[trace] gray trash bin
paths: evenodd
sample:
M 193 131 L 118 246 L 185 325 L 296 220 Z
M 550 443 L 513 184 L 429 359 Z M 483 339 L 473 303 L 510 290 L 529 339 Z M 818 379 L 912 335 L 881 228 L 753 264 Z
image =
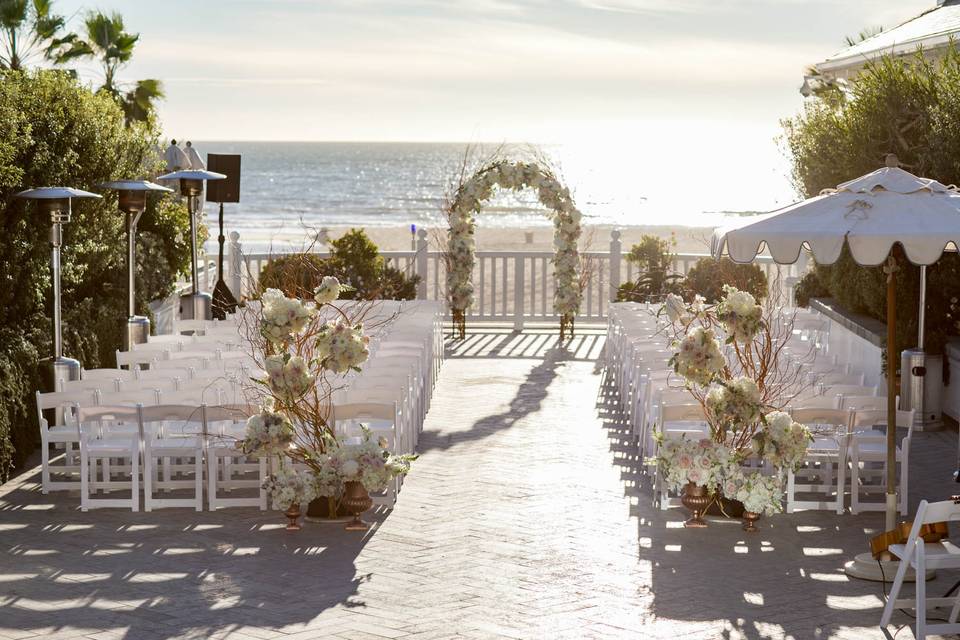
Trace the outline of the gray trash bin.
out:
M 914 428 L 922 432 L 942 429 L 941 398 L 942 392 L 943 360 L 942 356 L 928 354 L 919 349 L 910 349 L 902 352 L 901 358 L 900 406 L 902 410 L 915 410 Z

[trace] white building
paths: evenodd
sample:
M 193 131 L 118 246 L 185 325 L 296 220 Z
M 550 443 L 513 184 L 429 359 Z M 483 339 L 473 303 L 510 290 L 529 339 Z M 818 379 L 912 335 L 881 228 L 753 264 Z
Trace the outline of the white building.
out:
M 929 10 L 891 29 L 883 31 L 856 44 L 841 50 L 813 66 L 822 78 L 843 82 L 853 79 L 868 62 L 884 55 L 905 57 L 912 56 L 921 48 L 927 58 L 935 58 L 944 51 L 952 39 L 957 39 L 960 47 L 960 0 L 938 0 L 937 5 Z M 807 76 L 801 93 L 809 96 L 811 83 L 816 76 Z

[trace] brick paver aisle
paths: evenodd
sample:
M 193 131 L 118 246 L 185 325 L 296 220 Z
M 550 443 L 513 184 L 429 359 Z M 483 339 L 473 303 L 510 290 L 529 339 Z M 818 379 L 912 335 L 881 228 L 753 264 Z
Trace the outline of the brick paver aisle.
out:
M 712 521 L 708 531 L 682 529 L 682 512 L 652 510 L 649 489 L 637 487 L 637 462 L 594 364 L 603 338 L 588 332 L 562 351 L 548 332 L 474 334 L 446 361 L 421 442 L 422 456 L 404 487 L 397 508 L 366 536 L 342 531 L 339 526 L 308 524 L 296 535 L 283 531 L 279 513 L 241 509 L 200 513 L 179 509 L 133 514 L 119 509 L 80 514 L 75 494 L 40 495 L 33 475 L 0 489 L 0 637 L 181 638 L 546 638 L 879 638 L 880 585 L 846 580 L 840 569 L 882 521 L 880 514 L 838 517 L 824 511 L 765 519 L 762 533 L 745 537 L 737 522 Z M 952 488 L 946 478 L 955 434 L 928 435 L 915 452 L 919 466 L 944 474 L 943 482 L 916 485 L 934 495 Z M 953 582 L 948 575 L 931 584 L 931 593 L 941 592 Z

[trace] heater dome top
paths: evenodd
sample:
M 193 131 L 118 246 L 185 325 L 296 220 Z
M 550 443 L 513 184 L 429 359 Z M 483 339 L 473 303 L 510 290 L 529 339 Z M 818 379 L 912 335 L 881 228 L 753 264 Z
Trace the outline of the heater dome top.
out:
M 173 192 L 173 190 L 146 180 L 119 180 L 99 184 L 98 186 L 102 188 L 109 189 L 132 191 Z
M 16 194 L 17 198 L 38 200 L 76 198 L 102 198 L 101 195 L 73 188 L 65 187 L 41 187 L 22 191 Z

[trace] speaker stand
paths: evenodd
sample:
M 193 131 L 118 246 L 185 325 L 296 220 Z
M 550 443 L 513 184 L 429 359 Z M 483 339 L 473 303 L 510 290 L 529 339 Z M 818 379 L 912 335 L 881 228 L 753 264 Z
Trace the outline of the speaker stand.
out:
M 213 309 L 213 317 L 219 320 L 225 319 L 227 313 L 232 313 L 236 311 L 238 303 L 235 297 L 223 279 L 224 273 L 224 246 L 225 242 L 224 229 L 224 219 L 223 202 L 219 203 L 219 234 L 218 238 L 219 248 L 217 281 L 214 288 L 212 305 Z

